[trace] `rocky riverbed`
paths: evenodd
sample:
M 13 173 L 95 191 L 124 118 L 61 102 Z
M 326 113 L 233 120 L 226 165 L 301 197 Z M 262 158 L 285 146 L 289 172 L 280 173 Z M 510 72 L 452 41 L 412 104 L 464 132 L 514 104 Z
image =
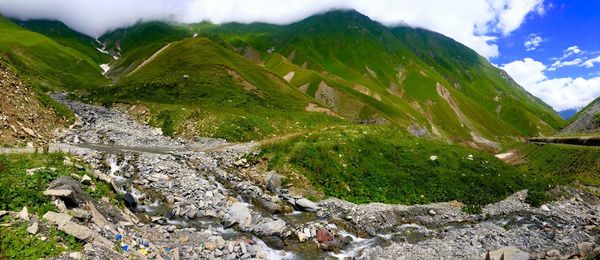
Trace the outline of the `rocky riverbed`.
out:
M 464 214 L 461 203 L 453 202 L 411 206 L 378 204 L 357 205 L 333 198 L 316 203 L 295 195 L 281 186 L 280 176 L 275 172 L 259 173 L 259 178 L 249 178 L 239 172 L 251 166 L 242 157 L 257 152 L 257 143 L 230 144 L 222 140 L 205 138 L 192 141 L 164 137 L 160 130 L 140 124 L 122 112 L 69 100 L 59 93 L 53 97 L 71 108 L 80 117 L 75 125 L 61 134 L 60 143 L 52 145 L 52 150 L 69 151 L 93 167 L 94 177 L 110 183 L 123 197 L 128 208 L 122 210 L 105 204 L 99 209 L 92 203 L 65 206 L 60 214 L 69 212 L 73 207 L 84 209 L 94 218 L 68 220 L 90 230 L 97 239 L 88 239 L 83 254 L 90 258 L 225 259 L 320 259 L 324 258 L 391 259 L 483 259 L 489 251 L 492 259 L 498 259 L 503 254 L 509 259 L 585 257 L 600 254 L 600 203 L 598 198 L 577 190 L 566 188 L 561 192 L 563 199 L 535 209 L 523 202 L 527 191 L 520 192 L 498 203 L 486 206 L 481 215 Z M 60 215 L 47 217 L 61 222 Z M 126 250 L 115 250 L 113 243 Z M 58 202 L 62 197 L 55 193 Z

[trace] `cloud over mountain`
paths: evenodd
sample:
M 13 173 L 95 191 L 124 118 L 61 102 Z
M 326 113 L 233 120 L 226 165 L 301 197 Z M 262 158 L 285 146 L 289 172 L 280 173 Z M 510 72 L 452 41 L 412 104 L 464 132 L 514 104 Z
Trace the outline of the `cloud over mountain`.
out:
M 520 27 L 529 14 L 542 14 L 544 10 L 543 0 L 465 0 L 447 1 L 425 0 L 421 1 L 403 0 L 379 0 L 376 5 L 372 1 L 358 0 L 306 0 L 302 1 L 282 0 L 143 0 L 18 0 L 0 0 L 0 11 L 5 15 L 22 19 L 56 19 L 81 32 L 96 37 L 111 30 L 132 25 L 139 21 L 162 20 L 189 23 L 209 20 L 216 23 L 233 22 L 264 22 L 282 24 L 294 22 L 311 15 L 333 9 L 354 9 L 386 25 L 392 25 L 401 23 L 442 33 L 472 48 L 482 55 L 488 57 L 498 56 L 498 46 L 494 43 L 497 37 L 509 34 Z

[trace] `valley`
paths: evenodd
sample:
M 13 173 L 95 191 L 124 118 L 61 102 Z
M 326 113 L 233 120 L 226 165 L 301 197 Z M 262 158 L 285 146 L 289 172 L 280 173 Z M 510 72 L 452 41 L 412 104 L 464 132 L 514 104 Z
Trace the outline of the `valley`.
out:
M 59 21 L 0 19 L 0 194 L 0 258 L 15 259 L 346 259 L 593 259 L 600 256 L 600 150 L 598 144 L 598 99 L 567 122 L 541 100 L 527 92 L 505 72 L 469 48 L 439 33 L 406 26 L 385 26 L 354 10 L 333 10 L 289 24 L 190 23 L 142 22 L 108 32 L 96 39 L 77 32 Z

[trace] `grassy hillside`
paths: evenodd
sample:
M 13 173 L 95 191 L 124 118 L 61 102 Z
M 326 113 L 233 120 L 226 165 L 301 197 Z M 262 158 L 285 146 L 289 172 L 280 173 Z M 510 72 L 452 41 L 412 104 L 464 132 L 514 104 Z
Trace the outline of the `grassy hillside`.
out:
M 269 167 L 285 175 L 294 187 L 318 191 L 321 195 L 342 198 L 356 203 L 379 202 L 411 204 L 427 203 L 457 200 L 469 205 L 481 205 L 498 201 L 515 192 L 523 189 L 538 190 L 548 189 L 551 185 L 560 183 L 544 171 L 526 173 L 502 162 L 487 153 L 441 142 L 417 138 L 400 133 L 390 126 L 364 126 L 322 131 L 264 147 L 261 157 L 269 158 Z
M 98 39 L 107 47 L 105 48 L 121 55 L 120 59 L 111 64 L 111 70 L 107 75 L 114 80 L 117 80 L 131 72 L 136 67 L 145 59 L 149 57 L 168 43 L 192 36 L 190 31 L 180 26 L 159 22 L 147 22 L 138 24 L 129 28 L 119 29 L 104 35 Z
M 62 88 L 71 89 L 83 89 L 104 84 L 108 82 L 101 74 L 101 70 L 96 62 L 91 58 L 70 47 L 63 46 L 54 40 L 43 35 L 28 30 L 1 16 L 0 17 L 0 56 L 2 60 L 9 63 L 13 66 L 21 73 L 21 77 L 37 86 L 41 87 L 45 90 Z
M 63 23 L 58 21 L 40 20 L 29 20 L 27 21 L 16 21 L 14 22 L 34 32 L 40 33 L 62 45 L 73 49 L 86 56 L 90 57 L 97 64 L 104 64 L 112 61 L 112 57 L 105 53 L 98 51 L 98 49 L 103 47 L 94 39 L 81 33 L 74 31 Z
M 294 89 L 285 81 L 234 52 L 221 46 L 206 38 L 197 38 L 174 42 L 153 58 L 148 60 L 144 66 L 134 69 L 130 75 L 125 77 L 112 87 L 98 89 L 91 96 L 100 97 L 104 103 L 123 102 L 135 103 L 141 101 L 149 107 L 154 116 L 151 120 L 155 125 L 162 126 L 166 134 L 177 134 L 188 130 L 194 135 L 221 137 L 235 141 L 259 139 L 281 134 L 301 131 L 343 123 L 339 118 L 316 112 L 305 112 L 306 107 L 315 102 Z
M 415 126 L 427 129 L 430 135 L 452 140 L 487 145 L 485 139 L 502 142 L 515 136 L 542 135 L 552 133 L 565 122 L 549 107 L 526 92 L 504 73 L 490 64 L 485 59 L 463 45 L 439 34 L 428 31 L 402 27 L 389 29 L 354 11 L 335 11 L 320 15 L 314 16 L 288 26 L 227 24 L 219 26 L 200 24 L 191 28 L 199 33 L 223 38 L 242 54 L 262 63 L 281 77 L 287 76 L 292 84 L 304 93 L 321 101 L 340 114 L 352 120 L 366 122 L 383 118 L 402 127 Z

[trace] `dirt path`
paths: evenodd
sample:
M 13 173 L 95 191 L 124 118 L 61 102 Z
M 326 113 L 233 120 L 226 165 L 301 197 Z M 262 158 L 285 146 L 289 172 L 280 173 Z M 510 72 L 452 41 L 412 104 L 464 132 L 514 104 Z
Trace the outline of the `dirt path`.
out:
M 156 52 L 149 58 L 145 60 L 138 66 L 132 71 L 126 75 L 128 76 L 136 72 L 140 69 L 146 65 L 150 62 L 154 60 L 157 56 L 169 47 L 170 47 L 171 43 L 168 44 Z

